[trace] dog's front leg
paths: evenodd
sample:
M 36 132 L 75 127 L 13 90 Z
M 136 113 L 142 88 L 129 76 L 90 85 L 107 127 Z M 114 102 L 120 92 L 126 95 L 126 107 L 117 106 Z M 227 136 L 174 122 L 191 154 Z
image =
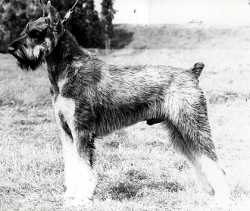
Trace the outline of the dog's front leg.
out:
M 65 184 L 66 188 L 65 197 L 65 205 L 68 206 L 89 205 L 91 201 L 96 184 L 96 175 L 92 167 L 94 150 L 94 140 L 93 136 L 91 132 L 87 130 L 82 130 L 76 129 L 75 111 L 75 104 L 74 100 L 58 96 L 54 104 L 56 118 L 58 127 L 60 128 L 61 134 L 61 138 L 63 149 L 63 155 L 65 167 Z
M 86 132 L 75 133 L 75 135 L 73 131 L 73 139 L 71 142 L 68 140 L 63 140 L 63 152 L 65 167 L 65 183 L 66 187 L 65 200 L 66 207 L 67 206 L 89 205 L 92 199 L 96 184 L 97 183 L 96 174 L 94 171 L 92 164 L 93 150 L 94 150 L 92 137 L 90 133 Z M 66 134 L 63 135 L 66 136 Z

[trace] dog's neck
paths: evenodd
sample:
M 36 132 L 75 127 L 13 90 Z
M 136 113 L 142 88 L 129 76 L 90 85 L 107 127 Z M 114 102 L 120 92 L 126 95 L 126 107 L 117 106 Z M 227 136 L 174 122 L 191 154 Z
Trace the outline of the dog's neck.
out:
M 75 38 L 74 37 L 69 31 L 65 30 L 64 34 L 60 37 L 56 46 L 51 53 L 46 59 L 47 66 L 49 79 L 54 90 L 57 93 L 58 89 L 57 83 L 59 79 L 64 77 L 67 73 L 67 69 L 69 65 L 71 65 L 75 58 L 83 57 L 82 58 L 89 56 L 87 54 L 85 55 L 84 53 L 80 48 Z
M 84 56 L 82 51 L 79 46 L 76 40 L 72 34 L 69 31 L 65 30 L 65 31 L 61 37 L 60 37 L 56 46 L 51 53 L 46 59 L 47 64 L 49 69 L 51 69 L 53 71 L 62 71 L 64 66 L 71 63 L 74 59 L 74 57 L 83 56 Z

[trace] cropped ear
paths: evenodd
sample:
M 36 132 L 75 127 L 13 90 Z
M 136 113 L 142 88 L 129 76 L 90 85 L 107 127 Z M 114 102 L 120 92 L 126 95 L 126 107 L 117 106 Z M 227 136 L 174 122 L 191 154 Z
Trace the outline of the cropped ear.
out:
M 46 7 L 46 12 L 47 18 L 48 18 L 53 30 L 59 33 L 61 33 L 63 30 L 63 26 L 61 22 L 62 22 L 61 19 L 59 12 L 51 5 L 51 1 L 48 1 Z
M 46 12 L 47 16 L 50 20 L 52 24 L 58 24 L 60 21 L 61 20 L 59 12 L 51 5 L 51 1 L 48 1 L 46 7 Z
M 40 0 L 40 3 L 42 8 L 43 14 L 43 18 L 45 15 L 46 11 L 45 6 L 46 6 L 44 2 L 44 0 Z

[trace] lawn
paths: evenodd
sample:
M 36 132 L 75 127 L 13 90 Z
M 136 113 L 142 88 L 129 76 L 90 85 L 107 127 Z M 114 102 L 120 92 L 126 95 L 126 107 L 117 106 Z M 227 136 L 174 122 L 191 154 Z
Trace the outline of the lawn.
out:
M 98 53 L 100 57 L 108 63 L 119 64 L 161 64 L 188 68 L 198 61 L 204 62 L 206 66 L 200 78 L 200 84 L 207 95 L 209 118 L 219 158 L 227 173 L 227 178 L 231 191 L 231 210 L 250 210 L 250 91 L 250 46 L 248 42 L 250 31 L 247 27 L 239 29 L 212 29 L 205 27 L 191 28 L 183 27 L 183 34 L 182 27 L 165 26 L 149 29 L 125 26 L 126 30 L 132 30 L 134 35 L 127 47 L 113 51 L 106 55 Z M 49 84 L 45 66 L 34 72 L 25 72 L 20 70 L 11 56 L 1 54 L 0 59 L 0 165 L 0 211 L 53 210 L 64 210 L 62 199 L 64 190 L 63 181 L 63 164 L 61 146 L 53 114 L 49 92 Z M 144 121 L 128 128 L 117 131 L 101 139 L 96 139 L 96 160 L 95 167 L 98 173 L 99 182 L 94 197 L 93 210 L 183 210 L 188 211 L 221 210 L 214 202 L 213 198 L 208 196 L 198 184 L 191 165 L 179 154 L 174 149 L 172 144 L 169 140 L 168 133 L 161 125 L 147 126 Z M 155 40 L 156 34 L 155 29 L 163 35 Z M 81 210 L 81 208 L 72 208 L 72 210 Z

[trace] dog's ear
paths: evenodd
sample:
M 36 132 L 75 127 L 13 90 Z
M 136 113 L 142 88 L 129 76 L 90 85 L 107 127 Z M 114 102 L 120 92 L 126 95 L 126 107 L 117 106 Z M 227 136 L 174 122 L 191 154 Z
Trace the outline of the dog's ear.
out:
M 41 8 L 42 6 L 43 18 L 45 15 L 46 11 L 45 6 L 46 6 L 44 2 L 44 0 L 40 0 Z
M 48 18 L 50 23 L 52 27 L 55 31 L 60 32 L 62 27 L 61 18 L 59 13 L 56 8 L 55 8 L 51 5 L 51 1 L 48 1 L 46 6 L 45 9 L 47 17 Z
M 45 8 L 47 17 L 50 19 L 51 23 L 55 24 L 59 22 L 60 22 L 60 15 L 58 11 L 51 5 L 51 1 L 48 1 L 46 6 Z

